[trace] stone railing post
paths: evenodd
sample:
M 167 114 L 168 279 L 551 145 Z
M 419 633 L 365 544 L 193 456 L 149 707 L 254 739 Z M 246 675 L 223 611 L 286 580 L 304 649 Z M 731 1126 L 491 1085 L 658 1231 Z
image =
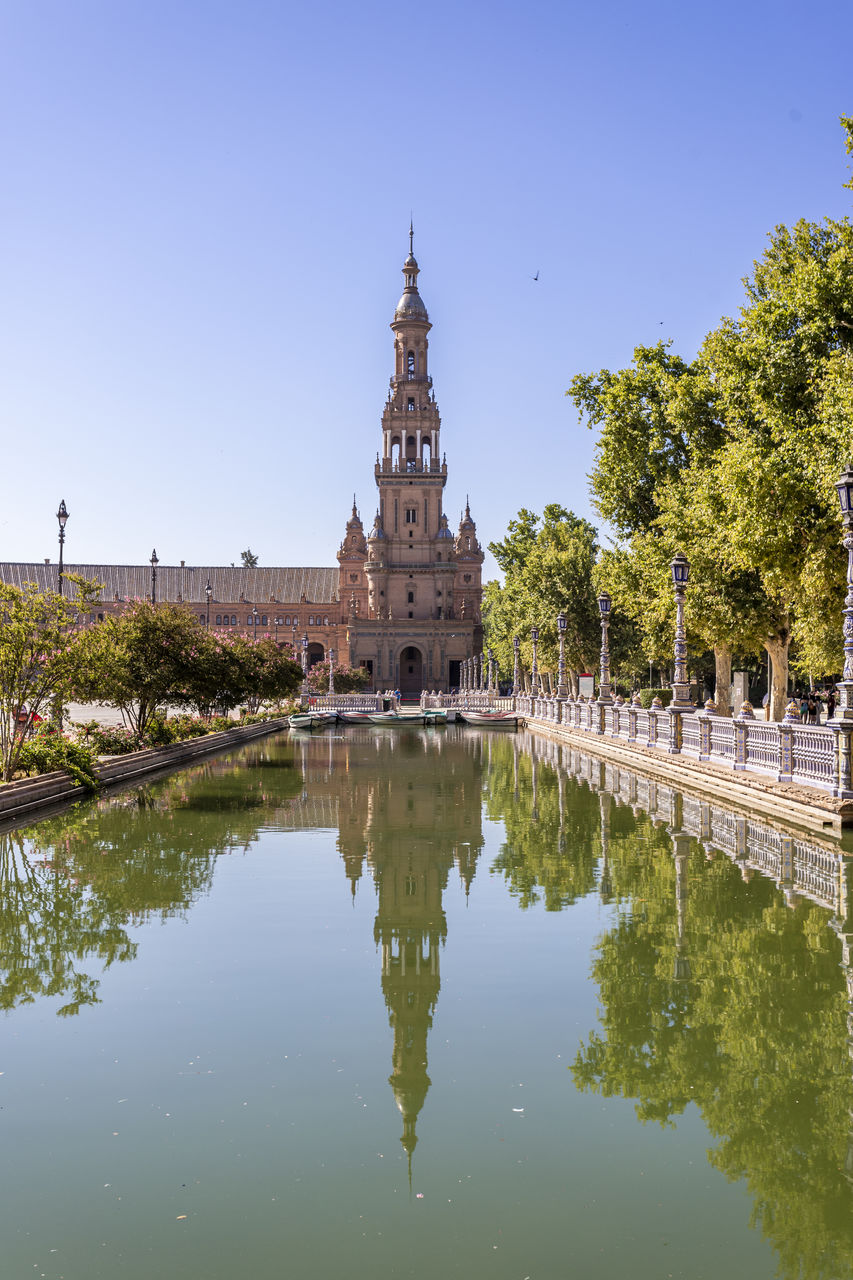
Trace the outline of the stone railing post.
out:
M 677 754 L 681 752 L 683 741 L 683 734 L 682 715 L 684 714 L 680 709 L 669 706 L 667 710 L 670 720 L 670 738 L 668 750 L 670 754 Z
M 779 746 L 777 781 L 790 782 L 793 778 L 792 742 L 794 726 L 801 722 L 801 717 L 798 705 L 792 699 L 787 706 L 782 722 L 778 724 Z
M 735 753 L 733 767 L 735 771 L 745 771 L 747 766 L 748 741 L 749 723 L 755 721 L 754 711 L 750 702 L 744 702 L 737 717 L 734 721 L 735 745 Z
M 711 759 L 711 717 L 716 711 L 716 705 L 710 697 L 706 702 L 703 712 L 698 713 L 697 717 L 699 721 L 700 731 L 699 760 L 704 762 Z

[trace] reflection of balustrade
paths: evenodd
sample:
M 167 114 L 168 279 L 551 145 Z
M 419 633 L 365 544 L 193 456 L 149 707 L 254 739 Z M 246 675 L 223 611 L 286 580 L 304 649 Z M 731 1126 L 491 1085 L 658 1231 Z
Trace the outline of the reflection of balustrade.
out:
M 654 820 L 669 822 L 679 803 L 681 807 L 681 829 L 699 840 L 708 849 L 716 849 L 746 868 L 750 868 L 776 881 L 795 900 L 798 895 L 840 913 L 846 892 L 844 881 L 844 853 L 830 841 L 821 843 L 819 838 L 787 834 L 773 826 L 726 809 L 715 803 L 680 794 L 676 788 L 554 742 L 543 752 L 541 739 L 537 758 L 585 783 L 594 791 L 606 790 L 617 801 L 644 812 Z

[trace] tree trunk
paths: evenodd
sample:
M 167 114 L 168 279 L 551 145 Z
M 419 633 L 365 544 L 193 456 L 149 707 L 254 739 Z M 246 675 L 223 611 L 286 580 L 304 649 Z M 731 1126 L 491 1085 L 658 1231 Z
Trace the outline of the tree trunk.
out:
M 730 647 L 724 645 L 714 646 L 715 666 L 715 690 L 714 697 L 718 715 L 731 717 L 732 712 L 730 692 L 731 688 L 731 673 L 732 653 Z M 740 708 L 735 709 L 739 712 Z
M 766 639 L 764 646 L 770 657 L 772 666 L 772 682 L 770 692 L 770 718 L 774 721 L 782 721 L 788 699 L 788 654 L 790 639 L 788 630 L 781 627 L 776 636 Z

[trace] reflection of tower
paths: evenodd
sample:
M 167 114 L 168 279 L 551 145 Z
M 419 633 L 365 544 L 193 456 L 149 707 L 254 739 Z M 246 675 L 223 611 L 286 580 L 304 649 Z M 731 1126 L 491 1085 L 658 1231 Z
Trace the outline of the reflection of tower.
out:
M 427 1040 L 440 987 L 439 948 L 446 936 L 446 923 L 442 903 L 447 871 L 437 859 L 410 851 L 385 866 L 379 879 L 380 903 L 374 933 L 382 955 L 382 986 L 394 1035 L 390 1083 L 403 1120 L 402 1144 L 410 1159 L 417 1142 L 416 1123 L 431 1083 L 427 1071 Z
M 389 760 L 377 759 L 370 814 L 365 816 L 365 834 L 378 895 L 374 937 L 381 950 L 382 987 L 393 1035 L 391 1085 L 403 1122 L 402 1145 L 410 1160 L 417 1143 L 416 1125 L 429 1089 L 427 1041 L 440 989 L 440 950 L 448 933 L 442 898 L 452 869 L 456 864 L 467 894 L 483 842 L 480 816 L 482 761 L 479 743 L 472 737 L 439 752 L 433 731 L 415 735 L 407 731 L 384 739 L 382 747 Z

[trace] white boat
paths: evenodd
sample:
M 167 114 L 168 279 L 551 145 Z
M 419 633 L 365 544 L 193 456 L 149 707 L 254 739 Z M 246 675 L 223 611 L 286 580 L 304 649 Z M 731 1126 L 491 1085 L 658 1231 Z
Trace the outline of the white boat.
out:
M 464 721 L 474 727 L 483 727 L 517 729 L 518 718 L 515 712 L 462 710 L 460 714 Z
M 428 709 L 411 712 L 400 712 L 394 711 L 369 713 L 369 722 L 375 725 L 395 727 L 416 726 L 432 726 L 446 723 L 446 711 Z
M 312 731 L 325 728 L 337 723 L 337 713 L 324 711 L 311 711 L 303 713 L 295 713 L 289 717 L 289 724 L 292 729 Z

